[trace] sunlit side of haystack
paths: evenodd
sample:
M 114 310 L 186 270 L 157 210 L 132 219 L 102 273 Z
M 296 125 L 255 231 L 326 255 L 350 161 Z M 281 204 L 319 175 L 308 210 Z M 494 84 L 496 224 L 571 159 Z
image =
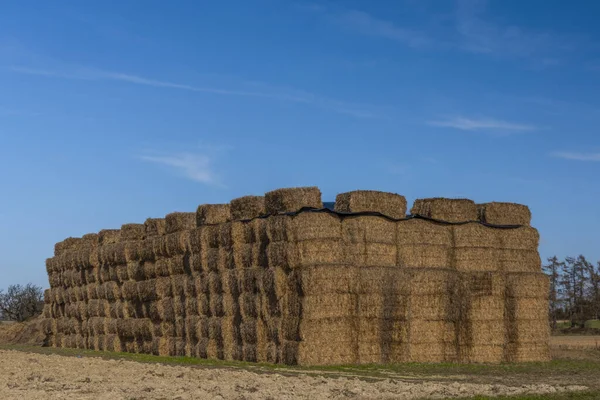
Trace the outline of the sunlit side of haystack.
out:
M 46 261 L 51 287 L 46 293 L 46 329 L 51 346 L 305 365 L 408 362 L 464 362 L 543 361 L 548 359 L 547 280 L 540 270 L 537 231 L 529 226 L 530 214 L 526 206 L 506 203 L 476 204 L 469 200 L 417 199 L 407 219 L 405 197 L 390 193 L 359 191 L 337 195 L 335 211 L 323 210 L 319 188 L 278 189 L 263 196 L 248 196 L 233 200 L 231 204 L 201 205 L 195 213 L 171 213 L 164 219 L 149 219 L 143 224 L 125 224 L 121 228 L 67 239 L 55 246 L 55 256 Z

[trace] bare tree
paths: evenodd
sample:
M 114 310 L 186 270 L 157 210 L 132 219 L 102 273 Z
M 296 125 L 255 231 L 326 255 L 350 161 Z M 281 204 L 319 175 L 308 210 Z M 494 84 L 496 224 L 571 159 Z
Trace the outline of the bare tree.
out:
M 0 290 L 0 312 L 5 319 L 22 322 L 41 313 L 43 306 L 43 289 L 30 283 L 25 286 L 18 285 L 13 285 L 9 286 L 6 293 Z
M 550 280 L 549 307 L 550 324 L 552 329 L 557 329 L 557 316 L 560 300 L 559 296 L 561 287 L 560 278 L 560 272 L 564 267 L 564 262 L 559 262 L 557 256 L 552 257 L 547 259 L 548 264 L 542 266 L 544 271 L 548 276 Z

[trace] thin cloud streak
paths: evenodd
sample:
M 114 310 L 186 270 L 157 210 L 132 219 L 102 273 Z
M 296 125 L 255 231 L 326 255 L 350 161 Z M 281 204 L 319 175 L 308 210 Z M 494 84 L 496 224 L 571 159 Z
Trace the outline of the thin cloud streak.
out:
M 213 169 L 211 157 L 203 154 L 181 153 L 168 155 L 144 155 L 137 157 L 143 161 L 163 165 L 172 168 L 179 174 L 193 181 L 210 185 L 220 185 Z
M 506 131 L 519 132 L 532 131 L 537 129 L 537 126 L 515 123 L 493 119 L 479 119 L 467 118 L 458 116 L 450 119 L 432 121 L 428 121 L 427 124 L 434 127 L 451 128 L 468 131 L 486 130 L 499 131 Z
M 256 97 L 315 106 L 322 109 L 328 110 L 358 118 L 379 118 L 378 113 L 374 111 L 372 106 L 359 105 L 297 90 L 289 90 L 255 91 L 233 90 L 209 87 L 202 87 L 159 80 L 151 79 L 140 76 L 122 73 L 82 68 L 64 71 L 56 71 L 17 66 L 13 66 L 9 68 L 12 72 L 31 75 L 78 80 L 104 80 L 124 82 L 132 84 L 153 87 L 229 96 Z
M 554 152 L 550 154 L 552 157 L 565 159 L 568 160 L 582 161 L 591 162 L 600 162 L 600 153 L 589 153 L 567 152 Z

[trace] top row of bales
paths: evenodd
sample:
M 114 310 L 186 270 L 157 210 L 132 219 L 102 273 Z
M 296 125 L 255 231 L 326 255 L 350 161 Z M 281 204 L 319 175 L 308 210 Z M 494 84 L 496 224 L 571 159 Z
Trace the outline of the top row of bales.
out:
M 247 196 L 235 199 L 228 204 L 210 204 L 200 205 L 196 212 L 176 212 L 168 214 L 165 218 L 149 218 L 142 224 L 125 224 L 119 229 L 103 230 L 98 233 L 87 234 L 80 238 L 68 238 L 55 245 L 55 256 L 61 255 L 65 250 L 134 240 L 138 240 L 194 228 L 198 226 L 218 224 L 233 221 L 243 221 L 263 216 L 295 212 L 304 209 L 322 209 L 321 191 L 316 187 L 301 187 L 280 189 L 268 192 L 263 196 Z M 423 217 L 439 221 L 454 223 L 474 221 L 492 225 L 509 225 L 530 226 L 531 214 L 527 206 L 513 203 L 495 202 L 479 204 L 467 199 L 428 198 L 415 200 L 409 215 Z M 407 203 L 405 197 L 394 193 L 363 190 L 337 194 L 334 210 L 342 214 L 367 212 L 378 213 L 393 219 L 401 219 L 407 217 Z

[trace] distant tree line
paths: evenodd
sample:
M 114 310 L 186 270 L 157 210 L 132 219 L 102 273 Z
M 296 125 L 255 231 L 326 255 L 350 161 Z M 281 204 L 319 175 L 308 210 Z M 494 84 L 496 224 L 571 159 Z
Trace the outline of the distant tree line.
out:
M 556 256 L 547 259 L 547 264 L 543 265 L 543 269 L 550 279 L 549 313 L 550 323 L 553 329 L 557 329 L 557 320 L 569 320 L 571 327 L 584 327 L 585 321 L 593 319 L 600 319 L 600 262 L 594 264 L 586 259 L 582 254 L 577 257 L 567 257 L 563 260 L 559 260 Z

